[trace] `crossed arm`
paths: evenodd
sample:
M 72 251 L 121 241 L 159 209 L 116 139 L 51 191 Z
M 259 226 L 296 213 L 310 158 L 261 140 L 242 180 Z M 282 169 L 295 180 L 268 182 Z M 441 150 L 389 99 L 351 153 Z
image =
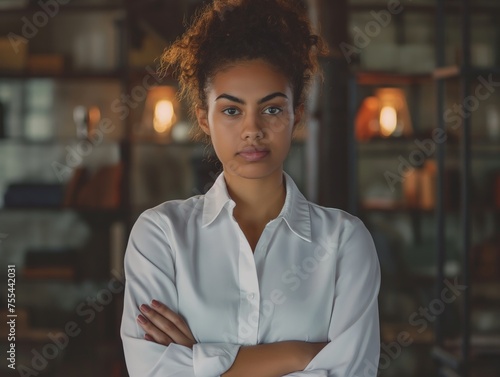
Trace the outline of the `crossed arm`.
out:
M 175 282 L 175 260 L 164 230 L 157 225 L 158 215 L 153 211 L 146 211 L 134 225 L 125 256 L 125 268 L 126 280 L 121 334 L 127 366 L 130 376 L 163 377 L 167 375 L 180 377 L 245 376 L 260 376 L 267 377 L 280 376 L 297 377 L 340 376 L 351 377 L 370 373 L 377 368 L 380 348 L 377 297 L 380 280 L 380 272 L 376 252 L 370 234 L 360 221 L 356 222 L 345 233 L 336 258 L 335 304 L 332 312 L 328 334 L 329 344 L 289 341 L 251 346 L 242 346 L 231 343 L 203 343 L 197 344 L 188 326 L 176 313 L 177 289 Z M 143 306 L 152 296 L 160 299 L 170 307 L 161 304 Z M 139 305 L 143 317 L 135 317 Z M 145 323 L 138 323 L 139 318 Z
M 235 376 L 242 377 L 250 376 L 273 377 L 280 377 L 296 371 L 302 371 L 307 365 L 327 343 L 313 343 L 298 341 L 284 341 L 275 343 L 239 347 L 239 351 L 231 368 L 224 373 L 222 377 L 231 377 Z M 144 330 L 146 340 L 167 346 L 172 343 L 191 348 L 196 342 L 190 329 L 182 317 L 160 302 L 153 300 L 150 305 L 144 304 L 140 306 L 141 313 L 137 318 L 137 322 Z

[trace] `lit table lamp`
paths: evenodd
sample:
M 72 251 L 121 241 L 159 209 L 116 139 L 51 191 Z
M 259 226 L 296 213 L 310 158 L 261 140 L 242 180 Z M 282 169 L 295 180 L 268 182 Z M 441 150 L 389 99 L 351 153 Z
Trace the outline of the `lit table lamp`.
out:
M 178 120 L 179 108 L 179 104 L 176 98 L 176 89 L 171 86 L 155 86 L 149 90 L 146 101 L 141 123 L 141 130 L 146 135 L 156 140 L 165 141 L 171 141 L 171 134 L 172 128 Z
M 374 96 L 366 97 L 362 103 L 356 117 L 356 138 L 359 140 L 367 140 L 377 138 L 410 137 L 413 132 L 409 110 L 403 90 L 396 88 L 383 88 L 377 90 Z

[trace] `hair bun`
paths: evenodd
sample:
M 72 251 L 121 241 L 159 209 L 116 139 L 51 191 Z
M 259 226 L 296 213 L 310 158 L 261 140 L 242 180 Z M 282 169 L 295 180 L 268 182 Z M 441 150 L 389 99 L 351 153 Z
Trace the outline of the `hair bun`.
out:
M 326 55 L 328 50 L 321 37 L 313 32 L 304 4 L 297 0 L 216 0 L 203 6 L 196 14 L 186 32 L 169 47 L 165 51 L 162 57 L 162 73 L 169 72 L 178 79 L 181 86 L 181 97 L 187 96 L 195 106 L 206 107 L 205 89 L 209 79 L 228 64 L 239 60 L 264 59 L 281 71 L 288 77 L 293 87 L 295 107 L 304 102 L 306 93 L 314 74 L 319 70 L 317 55 Z

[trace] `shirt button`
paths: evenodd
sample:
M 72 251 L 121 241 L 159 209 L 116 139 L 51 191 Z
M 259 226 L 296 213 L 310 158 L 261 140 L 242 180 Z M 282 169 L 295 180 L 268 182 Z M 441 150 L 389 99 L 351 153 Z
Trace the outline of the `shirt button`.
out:
M 248 300 L 253 300 L 255 296 L 255 294 L 253 293 L 251 293 L 247 295 Z

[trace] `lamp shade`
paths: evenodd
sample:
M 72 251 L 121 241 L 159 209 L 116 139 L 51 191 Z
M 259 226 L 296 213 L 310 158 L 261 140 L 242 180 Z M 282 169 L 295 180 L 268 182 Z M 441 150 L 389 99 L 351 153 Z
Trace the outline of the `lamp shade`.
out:
M 176 98 L 176 88 L 171 86 L 156 86 L 151 88 L 148 92 L 141 122 L 141 133 L 148 137 L 151 137 L 155 139 L 170 140 L 172 128 L 178 119 L 179 109 L 179 104 Z
M 409 110 L 403 90 L 398 88 L 383 88 L 377 90 L 374 95 L 364 99 L 358 111 L 356 118 L 356 136 L 358 140 L 368 140 L 374 138 L 405 137 L 409 137 L 413 132 Z

